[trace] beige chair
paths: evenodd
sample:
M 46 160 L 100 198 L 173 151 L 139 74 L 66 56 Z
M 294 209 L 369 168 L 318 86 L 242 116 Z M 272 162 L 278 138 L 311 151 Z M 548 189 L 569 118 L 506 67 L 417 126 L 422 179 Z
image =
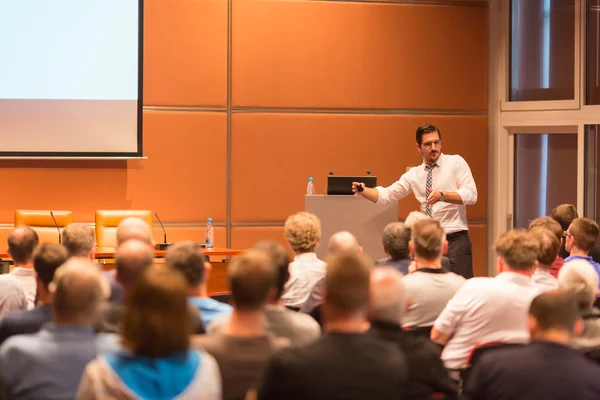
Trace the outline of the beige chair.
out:
M 27 225 L 34 229 L 37 232 L 40 242 L 59 243 L 59 232 L 50 213 L 52 212 L 56 221 L 56 222 L 62 233 L 62 229 L 73 222 L 73 215 L 71 211 L 37 210 L 15 210 L 14 222 L 14 226 Z
M 146 221 L 152 229 L 152 212 L 149 210 L 97 210 L 95 214 L 95 221 L 96 243 L 99 248 L 112 247 L 116 247 L 116 231 L 119 224 L 122 220 L 128 217 L 137 217 Z

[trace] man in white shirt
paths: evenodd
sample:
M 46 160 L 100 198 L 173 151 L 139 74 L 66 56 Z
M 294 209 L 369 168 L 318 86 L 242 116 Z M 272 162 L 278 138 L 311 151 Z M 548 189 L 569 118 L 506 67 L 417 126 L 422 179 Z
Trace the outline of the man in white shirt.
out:
M 496 241 L 495 248 L 497 255 L 497 269 L 500 273 L 494 278 L 475 278 L 467 281 L 449 302 L 435 322 L 431 335 L 431 340 L 445 346 L 441 356 L 447 369 L 466 368 L 469 355 L 475 345 L 490 342 L 515 343 L 526 343 L 529 339 L 528 322 L 528 312 L 531 301 L 540 291 L 531 278 L 537 266 L 539 244 L 530 232 L 514 230 L 505 233 Z
M 33 309 L 35 301 L 37 287 L 33 263 L 33 253 L 39 242 L 38 234 L 29 226 L 22 225 L 13 229 L 9 235 L 8 240 L 8 253 L 14 262 L 14 267 L 8 275 L 12 277 L 18 282 L 25 293 L 27 300 L 27 309 Z
M 557 279 L 551 275 L 549 271 L 558 256 L 560 248 L 560 242 L 554 233 L 547 228 L 539 227 L 530 229 L 531 234 L 538 240 L 540 253 L 539 251 L 538 262 L 539 264 L 534 273 L 532 279 L 534 282 L 541 290 L 546 291 L 557 289 L 559 287 L 559 283 Z
M 477 201 L 477 189 L 468 164 L 461 156 L 442 154 L 441 132 L 434 125 L 427 124 L 419 126 L 416 133 L 417 151 L 423 156 L 423 164 L 412 168 L 400 177 L 398 181 L 388 187 L 367 188 L 363 183 L 353 182 L 353 192 L 366 198 L 373 202 L 385 204 L 405 197 L 412 193 L 421 204 L 421 211 L 439 221 L 446 233 L 449 246 L 446 256 L 450 259 L 452 271 L 466 278 L 473 277 L 471 243 L 468 234 L 468 226 L 466 214 L 466 205 L 474 205 Z M 359 191 L 360 186 L 363 190 Z

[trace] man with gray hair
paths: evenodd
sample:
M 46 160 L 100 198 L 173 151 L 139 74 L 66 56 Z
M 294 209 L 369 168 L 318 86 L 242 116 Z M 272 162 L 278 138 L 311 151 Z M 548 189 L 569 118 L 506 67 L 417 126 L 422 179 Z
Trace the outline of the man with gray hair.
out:
M 115 339 L 104 336 L 95 337 L 92 324 L 97 314 L 99 305 L 108 293 L 108 289 L 99 271 L 87 260 L 79 258 L 72 258 L 56 271 L 49 289 L 53 292 L 52 311 L 52 322 L 46 325 L 36 334 L 11 336 L 0 348 L 0 378 L 7 397 L 13 399 L 74 399 L 84 369 L 87 363 L 94 359 L 99 352 L 116 351 L 118 347 Z
M 404 275 L 408 274 L 410 265 L 412 261 L 411 258 L 408 244 L 410 239 L 411 229 L 408 225 L 398 222 L 393 222 L 385 226 L 382 237 L 383 247 L 384 251 L 388 257 L 387 258 L 376 261 L 375 266 L 386 266 L 395 268 Z
M 558 276 L 558 283 L 561 288 L 571 293 L 575 296 L 583 323 L 583 329 L 580 335 L 572 337 L 570 342 L 570 346 L 576 349 L 581 350 L 600 347 L 600 310 L 593 305 L 597 297 L 599 280 L 598 275 L 593 266 L 584 260 L 574 260 L 564 265 L 560 270 Z
M 95 252 L 95 234 L 92 227 L 83 223 L 73 223 L 65 227 L 62 233 L 62 245 L 67 249 L 70 257 L 78 257 L 89 258 L 90 260 L 94 260 Z
M 347 231 L 341 231 L 332 235 L 329 240 L 328 246 L 329 254 L 339 253 L 347 251 L 355 251 L 362 254 L 362 248 L 359 244 L 355 236 L 351 233 Z
M 449 376 L 440 358 L 440 351 L 433 343 L 425 338 L 412 335 L 404 331 L 401 326 L 402 315 L 406 307 L 406 303 L 402 275 L 398 270 L 391 267 L 375 268 L 371 274 L 369 310 L 368 314 L 371 325 L 368 333 L 383 340 L 397 345 L 405 355 L 407 362 L 409 377 L 405 390 L 404 397 L 412 399 L 429 399 L 433 393 L 443 393 L 448 397 L 457 396 L 457 385 Z

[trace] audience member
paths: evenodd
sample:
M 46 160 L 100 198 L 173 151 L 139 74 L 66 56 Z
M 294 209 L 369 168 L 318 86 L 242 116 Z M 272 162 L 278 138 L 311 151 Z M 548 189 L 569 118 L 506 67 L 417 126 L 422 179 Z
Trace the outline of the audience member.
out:
M 86 366 L 77 395 L 77 399 L 117 399 L 121 400 L 146 399 L 221 399 L 221 381 L 218 366 L 214 358 L 205 352 L 190 350 L 191 323 L 188 317 L 187 282 L 179 272 L 171 268 L 147 268 L 140 279 L 132 288 L 126 302 L 122 339 L 123 351 L 98 357 Z
M 12 313 L 27 309 L 28 304 L 26 295 L 20 283 L 13 277 L 3 273 L 0 277 L 0 322 L 3 317 Z
M 528 229 L 531 230 L 535 228 L 543 228 L 547 229 L 553 233 L 557 239 L 560 244 L 564 249 L 564 243 L 563 239 L 565 230 L 561 226 L 556 220 L 551 217 L 546 216 L 542 216 L 534 219 L 530 223 Z M 549 272 L 552 276 L 556 278 L 560 269 L 564 265 L 564 260 L 560 252 L 561 251 L 559 248 L 559 253 L 556 258 L 553 264 L 549 268 Z
M 329 254 L 345 252 L 353 252 L 362 253 L 363 249 L 359 244 L 355 236 L 351 233 L 347 231 L 341 231 L 333 234 L 330 238 L 328 244 L 328 250 Z
M 172 245 L 167 249 L 165 257 L 167 266 L 175 269 L 182 273 L 188 282 L 188 290 L 189 302 L 195 306 L 199 311 L 204 327 L 208 327 L 215 318 L 224 315 L 230 315 L 233 308 L 229 305 L 210 298 L 207 293 L 207 283 L 211 269 L 211 265 L 205 258 L 200 247 L 195 243 L 191 241 L 184 241 Z
M 418 222 L 422 220 L 429 220 L 434 219 L 423 212 L 417 211 L 411 211 L 408 215 L 404 223 L 407 228 L 412 229 L 413 225 Z M 452 269 L 452 265 L 449 259 L 443 254 L 441 260 L 442 264 L 442 268 L 448 271 L 454 272 Z M 408 245 L 408 240 L 410 240 L 410 231 L 407 240 L 407 247 Z M 408 273 L 415 271 L 410 271 L 410 265 Z M 411 266 L 414 268 L 414 262 Z
M 26 310 L 10 313 L 0 320 L 0 344 L 10 337 L 18 334 L 35 333 L 39 331 L 43 325 L 51 321 L 51 303 L 52 297 L 49 289 L 49 285 L 54 278 L 55 271 L 65 262 L 69 256 L 67 250 L 61 244 L 46 243 L 42 243 L 35 250 L 33 256 L 33 262 L 38 298 L 38 303 L 35 309 L 30 310 Z
M 221 331 L 213 335 L 199 335 L 192 338 L 192 346 L 202 348 L 215 357 L 219 366 L 223 385 L 222 395 L 224 400 L 230 400 L 243 399 L 250 388 L 255 384 L 269 357 L 289 341 L 282 339 L 277 339 L 266 332 L 264 323 L 265 315 L 265 307 L 269 296 L 274 296 L 275 284 L 277 276 L 275 268 L 269 255 L 262 251 L 256 250 L 249 250 L 235 259 L 228 268 L 229 283 L 233 302 L 233 310 L 228 322 Z
M 35 305 L 36 291 L 36 283 L 34 273 L 32 257 L 34 250 L 39 242 L 38 234 L 29 226 L 24 225 L 15 227 L 8 236 L 8 254 L 13 260 L 14 264 L 14 268 L 10 271 L 9 276 L 15 278 L 21 286 L 27 298 L 27 309 L 33 309 Z
M 140 218 L 136 217 L 127 217 L 120 222 L 117 228 L 116 235 L 116 247 L 118 247 L 125 242 L 132 239 L 136 239 L 146 243 L 153 248 L 155 247 L 155 243 L 151 227 L 147 222 Z
M 445 233 L 438 221 L 431 218 L 419 221 L 413 225 L 409 244 L 410 252 L 414 255 L 416 271 L 406 276 L 404 280 L 404 284 L 408 301 L 408 310 L 403 319 L 403 327 L 408 328 L 416 328 L 431 327 L 448 302 L 465 282 L 465 278 L 442 268 L 441 258 L 443 253 L 447 252 L 448 244 Z
M 560 247 L 560 242 L 550 230 L 538 227 L 530 230 L 531 233 L 538 242 L 539 246 L 538 265 L 532 277 L 535 284 L 539 286 L 541 290 L 550 290 L 557 289 L 559 285 L 557 279 L 551 275 L 549 271 L 551 266 L 555 263 Z
M 383 266 L 396 268 L 400 272 L 405 275 L 408 274 L 408 268 L 412 261 L 408 245 L 411 233 L 411 228 L 404 224 L 399 222 L 392 222 L 385 227 L 382 236 L 383 248 L 387 258 L 379 260 L 375 263 L 375 266 Z
M 67 250 L 71 257 L 78 257 L 87 258 L 91 260 L 95 260 L 95 236 L 94 229 L 89 225 L 82 223 L 73 223 L 66 226 L 62 232 L 62 244 Z
M 569 262 L 560 272 L 558 280 L 561 288 L 573 294 L 578 304 L 580 314 L 583 321 L 583 328 L 580 334 L 571 338 L 570 346 L 574 348 L 580 350 L 595 348 L 600 347 L 600 309 L 594 307 L 598 290 L 599 278 L 594 268 L 586 260 L 577 260 Z
M 283 247 L 275 242 L 267 241 L 257 243 L 253 249 L 264 251 L 270 258 L 276 271 L 275 294 L 267 298 L 267 302 L 265 315 L 266 319 L 266 330 L 275 336 L 289 339 L 292 345 L 299 345 L 311 342 L 319 337 L 321 332 L 319 325 L 314 319 L 303 313 L 299 313 L 288 309 L 282 304 L 281 297 L 285 283 L 289 278 L 289 256 Z M 221 331 L 223 327 L 229 320 L 228 315 L 217 319 L 212 322 L 209 328 L 209 333 Z
M 324 275 L 326 266 L 324 262 L 318 259 L 315 252 L 320 242 L 321 236 L 321 228 L 319 219 L 313 214 L 304 212 L 300 212 L 288 217 L 285 223 L 284 230 L 284 236 L 295 254 L 294 260 L 290 263 L 289 268 L 290 278 L 286 283 L 282 297 L 284 305 L 290 308 L 297 310 L 301 308 L 306 301 L 312 289 L 315 285 Z
M 104 296 L 108 294 L 108 287 L 103 285 L 101 274 L 88 260 L 78 259 L 71 259 L 56 271 L 53 282 L 48 286 L 53 293 L 52 308 L 52 322 L 43 326 L 38 333 L 14 336 L 8 339 L 0 348 L 0 375 L 7 398 L 14 399 L 73 399 L 86 364 L 100 352 L 116 349 L 116 343 L 110 340 L 105 342 L 105 336 L 96 337 L 92 328 L 92 323 L 96 317 L 97 309 Z
M 563 231 L 567 231 L 572 222 L 579 217 L 575 206 L 568 204 L 562 204 L 552 209 L 551 217 L 560 224 Z M 600 263 L 600 246 L 594 245 L 590 249 L 589 254 L 596 263 Z M 570 252 L 566 248 L 566 240 L 563 240 L 560 248 L 559 256 L 564 259 L 570 256 Z
M 455 398 L 457 391 L 457 385 L 449 376 L 440 358 L 440 349 L 428 339 L 411 335 L 402 330 L 401 326 L 402 318 L 406 305 L 401 273 L 393 267 L 383 267 L 374 269 L 371 275 L 370 299 L 369 306 L 370 334 L 376 337 L 396 345 L 403 351 L 406 357 L 409 375 L 405 391 L 404 398 L 416 400 L 429 400 L 433 393 L 444 393 L 446 399 Z
M 372 263 L 367 258 L 354 252 L 334 255 L 327 259 L 326 292 L 324 307 L 326 318 L 326 333 L 319 339 L 307 345 L 282 350 L 272 357 L 257 390 L 258 399 L 314 400 L 327 399 L 397 399 L 403 397 L 408 372 L 404 355 L 396 346 L 384 342 L 363 333 L 368 309 L 370 272 Z
M 500 235 L 494 247 L 497 253 L 497 269 L 500 273 L 494 278 L 474 278 L 467 281 L 449 302 L 435 322 L 431 335 L 433 341 L 445 346 L 441 355 L 446 367 L 450 369 L 462 368 L 466 366 L 469 355 L 475 344 L 489 342 L 508 342 L 523 343 L 528 341 L 529 337 L 527 329 L 527 311 L 532 299 L 540 292 L 531 278 L 537 265 L 538 243 L 529 232 L 513 230 Z
M 589 262 L 600 276 L 600 266 L 589 254 L 590 249 L 593 247 L 597 240 L 599 232 L 599 228 L 597 223 L 590 219 L 584 218 L 575 218 L 565 233 L 565 248 L 571 255 L 563 260 L 565 264 L 571 261 L 580 259 Z
M 570 340 L 581 328 L 576 302 L 572 295 L 561 290 L 554 290 L 540 295 L 533 300 L 529 312 L 529 327 L 532 343 L 523 347 L 492 350 L 478 361 L 470 378 L 467 382 L 466 392 L 471 400 L 511 400 L 515 399 L 594 400 L 600 398 L 600 368 L 567 346 Z
M 153 265 L 154 257 L 153 249 L 145 242 L 135 239 L 130 239 L 123 243 L 116 249 L 115 256 L 115 261 L 116 283 L 123 288 L 123 294 L 125 300 L 131 292 L 134 286 L 141 278 L 144 272 Z M 102 305 L 99 317 L 95 327 L 98 332 L 118 333 L 122 333 L 123 316 L 125 312 L 125 305 L 124 301 L 107 301 Z

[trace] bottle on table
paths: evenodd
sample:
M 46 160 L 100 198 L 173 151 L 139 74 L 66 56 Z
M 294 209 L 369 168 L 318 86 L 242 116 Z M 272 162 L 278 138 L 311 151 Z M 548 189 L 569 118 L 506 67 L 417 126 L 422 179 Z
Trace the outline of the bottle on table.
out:
M 210 249 L 214 248 L 214 231 L 212 222 L 212 218 L 208 218 L 205 230 L 205 248 Z
M 315 193 L 315 189 L 313 179 L 313 177 L 309 177 L 308 182 L 306 194 L 309 195 L 314 195 Z

